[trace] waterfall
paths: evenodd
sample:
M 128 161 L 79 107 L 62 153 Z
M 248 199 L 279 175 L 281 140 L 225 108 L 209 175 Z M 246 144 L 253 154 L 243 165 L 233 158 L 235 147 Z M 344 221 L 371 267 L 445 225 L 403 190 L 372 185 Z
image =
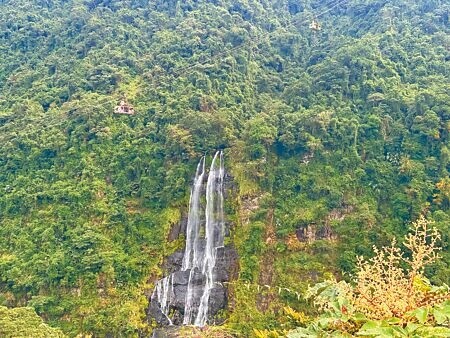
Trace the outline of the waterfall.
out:
M 206 190 L 206 210 L 205 214 L 206 218 L 205 230 L 206 246 L 202 263 L 202 272 L 205 276 L 206 280 L 197 315 L 194 324 L 196 326 L 203 326 L 207 323 L 208 309 L 208 304 L 211 291 L 214 285 L 214 269 L 216 261 L 216 249 L 223 245 L 223 179 L 224 175 L 223 164 L 223 152 L 216 152 L 212 162 L 208 178 Z M 216 165 L 217 158 L 219 155 L 219 166 Z
M 198 163 L 189 201 L 189 211 L 186 232 L 186 244 L 182 264 L 181 271 L 175 272 L 159 281 L 152 296 L 152 301 L 158 301 L 160 310 L 172 326 L 172 321 L 169 317 L 171 302 L 176 302 L 176 297 L 174 289 L 174 274 L 189 274 L 184 304 L 183 325 L 193 325 L 202 327 L 207 324 L 209 312 L 209 303 L 211 292 L 215 285 L 214 269 L 216 265 L 216 257 L 217 249 L 224 246 L 224 198 L 223 194 L 225 173 L 223 151 L 216 151 L 211 164 L 206 185 L 206 206 L 202 205 L 202 194 L 204 190 L 206 158 L 202 157 Z
M 198 259 L 200 227 L 200 196 L 205 170 L 205 157 L 203 157 L 198 164 L 190 197 L 188 220 L 186 232 L 186 244 L 184 258 L 183 256 L 182 270 L 190 269 L 198 265 Z
M 200 233 L 200 197 L 204 174 L 205 174 L 205 157 L 203 157 L 198 164 L 196 174 L 191 192 L 187 227 L 186 232 L 186 244 L 182 267 L 183 272 L 190 269 L 188 286 L 186 294 L 183 324 L 187 325 L 191 323 L 191 319 L 194 306 L 194 295 L 193 280 L 195 269 L 199 267 L 199 253 L 200 247 L 199 243 Z
M 170 302 L 173 295 L 173 275 L 165 277 L 157 282 L 156 288 L 152 296 L 152 301 L 156 296 L 160 304 L 161 311 L 168 320 L 170 325 L 172 325 L 172 321 L 169 317 Z

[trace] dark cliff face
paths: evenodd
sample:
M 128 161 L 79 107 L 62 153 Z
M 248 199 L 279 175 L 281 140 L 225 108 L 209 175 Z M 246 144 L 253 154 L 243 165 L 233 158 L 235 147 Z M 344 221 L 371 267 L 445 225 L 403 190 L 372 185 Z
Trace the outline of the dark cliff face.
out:
M 210 324 L 219 324 L 223 319 L 217 316 L 220 310 L 226 309 L 228 302 L 228 290 L 227 283 L 233 280 L 237 279 L 239 270 L 238 255 L 234 247 L 230 245 L 226 245 L 216 249 L 216 264 L 213 271 L 215 278 L 215 285 L 211 290 L 209 301 L 209 307 L 208 316 Z M 171 280 L 171 286 L 169 306 L 169 314 L 173 325 L 183 325 L 183 320 L 186 300 L 186 296 L 188 289 L 189 277 L 191 273 L 190 269 L 182 271 L 182 265 L 184 253 L 184 248 L 175 252 L 166 258 L 163 264 L 164 276 L 168 276 Z M 170 325 L 170 321 L 161 310 L 161 306 L 154 292 L 149 298 L 149 305 L 147 313 L 148 322 L 156 321 L 159 326 L 165 326 Z M 192 278 L 192 282 L 194 298 L 193 307 L 193 315 L 197 313 L 206 280 L 205 275 L 195 267 Z M 179 224 L 175 225 L 169 235 L 169 240 L 175 240 L 186 232 L 187 215 L 184 215 Z M 227 199 L 233 195 L 235 187 L 230 176 L 226 174 L 224 182 L 224 198 Z M 229 236 L 232 225 L 226 221 L 225 215 L 225 235 Z M 199 245 L 204 248 L 206 243 L 203 240 Z
M 214 271 L 216 278 L 216 285 L 211 291 L 209 302 L 209 311 L 208 316 L 211 320 L 211 323 L 215 322 L 213 319 L 219 311 L 226 308 L 228 301 L 228 295 L 226 283 L 236 278 L 238 270 L 238 257 L 235 249 L 229 246 L 217 249 L 217 262 Z M 172 295 L 169 306 L 169 313 L 173 313 L 172 322 L 175 325 L 181 325 L 183 320 L 186 296 L 188 285 L 190 270 L 183 271 L 179 270 L 170 274 L 172 279 L 173 289 Z M 159 325 L 170 325 L 169 321 L 162 312 L 158 300 L 150 298 L 150 305 L 148 309 L 148 318 L 150 322 L 153 318 Z M 194 290 L 194 313 L 197 312 L 205 280 L 204 275 L 196 269 L 192 279 Z M 179 251 L 169 257 L 168 260 L 176 267 L 181 267 L 183 252 Z

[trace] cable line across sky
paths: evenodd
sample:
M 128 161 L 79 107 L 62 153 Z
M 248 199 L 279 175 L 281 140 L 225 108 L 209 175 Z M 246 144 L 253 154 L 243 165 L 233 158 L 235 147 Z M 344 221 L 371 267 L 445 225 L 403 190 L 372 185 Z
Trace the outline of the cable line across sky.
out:
M 176 69 L 171 73 L 177 78 L 195 68 L 199 66 L 204 65 L 218 58 L 226 56 L 233 52 L 248 46 L 245 42 L 236 46 L 217 54 L 211 56 L 203 60 L 187 66 Z M 317 14 L 308 13 L 309 19 L 303 19 L 297 22 L 294 20 L 286 25 L 296 28 L 296 25 L 301 25 L 309 23 L 314 20 L 324 15 L 340 5 L 345 3 L 349 0 L 341 0 L 336 2 L 330 7 Z M 262 39 L 266 37 L 270 37 L 274 32 L 261 35 L 252 42 L 254 45 L 262 41 Z

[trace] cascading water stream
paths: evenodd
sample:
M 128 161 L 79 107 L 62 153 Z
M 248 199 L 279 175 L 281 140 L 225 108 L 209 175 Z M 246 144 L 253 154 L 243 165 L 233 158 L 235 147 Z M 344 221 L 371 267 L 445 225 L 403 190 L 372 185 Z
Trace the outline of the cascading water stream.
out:
M 191 192 L 187 227 L 186 232 L 186 244 L 184 258 L 183 256 L 182 270 L 186 270 L 197 266 L 199 245 L 198 241 L 200 236 L 200 197 L 203 180 L 205 172 L 205 159 L 203 156 L 198 164 L 196 174 Z
M 206 245 L 202 267 L 202 272 L 205 276 L 206 280 L 197 315 L 194 324 L 196 326 L 204 326 L 207 322 L 209 299 L 214 283 L 214 269 L 216 262 L 216 251 L 217 247 L 223 246 L 223 178 L 224 174 L 223 165 L 223 152 L 216 152 L 212 162 L 208 178 L 206 190 L 206 218 L 205 229 Z M 219 157 L 219 166 L 216 165 L 217 157 Z
M 191 193 L 187 227 L 186 232 L 186 244 L 185 253 L 183 259 L 182 270 L 185 271 L 190 269 L 188 286 L 186 294 L 183 324 L 186 325 L 190 324 L 193 310 L 194 295 L 193 280 L 195 269 L 199 267 L 199 253 L 200 247 L 199 243 L 200 233 L 200 197 L 203 180 L 205 172 L 205 157 L 203 157 L 198 164 L 196 174 Z
M 189 210 L 186 232 L 186 242 L 181 271 L 185 272 L 190 271 L 184 303 L 183 325 L 193 325 L 202 327 L 207 323 L 209 312 L 209 303 L 212 290 L 215 284 L 214 270 L 216 263 L 217 249 L 224 246 L 224 212 L 223 208 L 224 202 L 223 190 L 224 178 L 225 173 L 224 166 L 223 151 L 216 151 L 211 164 L 206 185 L 206 206 L 203 220 L 203 210 L 201 196 L 204 191 L 205 169 L 205 156 L 199 161 L 190 195 Z M 174 273 L 159 281 L 152 296 L 152 301 L 157 301 L 161 311 L 171 326 L 173 321 L 169 318 L 169 312 L 172 301 L 177 301 L 174 289 Z M 204 239 L 201 230 L 204 222 Z
M 152 299 L 157 298 L 160 304 L 161 311 L 168 320 L 170 325 L 173 325 L 172 321 L 169 317 L 169 309 L 171 299 L 173 295 L 173 275 L 163 278 L 157 282 L 156 288 L 152 296 Z

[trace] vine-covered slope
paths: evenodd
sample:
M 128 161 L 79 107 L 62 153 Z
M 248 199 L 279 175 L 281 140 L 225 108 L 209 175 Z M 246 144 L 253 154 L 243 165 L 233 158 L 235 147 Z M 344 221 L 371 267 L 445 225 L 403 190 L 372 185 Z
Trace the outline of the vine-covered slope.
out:
M 162 259 L 184 245 L 182 240 L 169 241 L 169 229 L 180 221 L 188 203 L 189 189 L 197 161 L 203 154 L 225 149 L 226 162 L 238 192 L 228 203 L 228 218 L 233 224 L 230 239 L 240 254 L 240 276 L 238 282 L 289 288 L 301 292 L 307 285 L 333 273 L 340 279 L 353 270 L 357 255 L 372 255 L 372 244 L 386 245 L 393 236 L 403 237 L 409 223 L 423 213 L 435 221 L 443 236 L 443 259 L 426 272 L 433 283 L 449 282 L 448 237 L 450 220 L 449 139 L 450 124 L 449 5 L 447 1 L 379 0 L 320 1 L 316 0 L 213 0 L 209 1 L 87 0 L 48 1 L 3 0 L 0 5 L 0 303 L 9 307 L 31 306 L 47 322 L 73 336 L 81 333 L 128 336 L 149 330 L 145 315 L 148 293 L 161 273 Z M 281 325 L 277 309 L 286 305 L 306 311 L 307 305 L 290 292 L 263 297 L 257 291 L 236 288 L 227 323 L 244 336 L 253 328 L 272 328 Z M 114 108 L 125 95 L 137 113 L 131 116 L 113 114 Z M 314 31 L 309 26 L 315 16 L 322 30 Z

